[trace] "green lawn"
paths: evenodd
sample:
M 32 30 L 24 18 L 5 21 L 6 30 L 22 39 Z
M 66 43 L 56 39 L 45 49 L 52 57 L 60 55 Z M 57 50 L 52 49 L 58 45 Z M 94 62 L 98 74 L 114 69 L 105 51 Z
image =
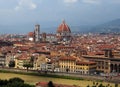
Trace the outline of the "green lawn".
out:
M 94 83 L 92 81 L 88 81 L 82 80 L 84 81 L 80 80 L 74 80 L 64 79 L 56 78 L 44 77 L 38 76 L 24 75 L 19 74 L 5 73 L 0 73 L 0 79 L 7 79 L 15 77 L 18 77 L 24 80 L 25 80 L 25 82 L 29 84 L 33 84 L 36 85 L 34 84 L 40 81 L 43 81 L 48 82 L 49 81 L 53 81 L 53 83 L 65 84 L 74 85 L 78 85 L 82 87 L 86 87 L 88 84 L 91 85 Z M 109 83 L 102 82 L 102 84 L 108 85 L 107 84 Z M 114 84 L 110 83 L 109 84 L 113 87 L 114 87 Z

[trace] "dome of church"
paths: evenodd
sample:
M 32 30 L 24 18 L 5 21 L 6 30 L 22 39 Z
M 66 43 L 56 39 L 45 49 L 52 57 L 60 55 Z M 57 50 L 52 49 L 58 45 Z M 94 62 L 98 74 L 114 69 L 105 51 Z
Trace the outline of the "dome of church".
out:
M 57 33 L 61 33 L 66 32 L 71 33 L 71 31 L 69 27 L 65 22 L 64 20 L 62 23 L 63 24 L 60 24 L 57 30 Z

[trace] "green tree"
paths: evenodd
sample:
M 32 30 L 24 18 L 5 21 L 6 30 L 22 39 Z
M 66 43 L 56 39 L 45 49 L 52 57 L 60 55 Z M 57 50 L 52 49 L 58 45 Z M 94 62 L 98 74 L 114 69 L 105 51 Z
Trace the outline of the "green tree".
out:
M 119 84 L 115 83 L 115 87 L 118 87 L 118 85 Z
M 101 84 L 97 87 L 106 87 L 102 85 L 104 84 Z
M 87 87 L 90 87 L 88 84 Z
M 9 67 L 15 67 L 15 61 L 13 60 L 12 59 L 9 63 Z
M 28 84 L 27 84 L 19 82 L 15 82 L 13 83 L 9 83 L 5 86 L 3 87 L 36 87 Z
M 26 68 L 28 72 L 29 68 L 33 68 L 34 64 L 34 61 L 35 57 L 33 56 L 31 56 L 30 60 L 28 60 L 24 61 L 23 67 L 27 67 Z
M 27 84 L 24 83 L 24 80 L 23 80 L 19 78 L 15 78 L 17 77 L 13 78 L 12 78 L 8 80 L 0 80 L 0 87 L 35 87 L 35 86 Z
M 0 86 L 5 85 L 7 85 L 8 81 L 6 80 L 1 80 L 0 78 Z
M 23 67 L 26 67 L 27 71 L 30 70 L 28 69 L 33 67 L 33 64 L 29 63 L 25 63 L 24 62 Z
M 31 56 L 30 61 L 30 62 L 33 66 L 34 62 L 35 57 L 33 56 Z
M 48 87 L 56 87 L 54 86 L 52 81 L 49 81 L 48 83 Z
M 24 79 L 23 81 L 21 78 L 14 77 L 16 78 L 13 78 L 9 79 L 10 84 L 11 83 L 18 82 L 24 83 Z

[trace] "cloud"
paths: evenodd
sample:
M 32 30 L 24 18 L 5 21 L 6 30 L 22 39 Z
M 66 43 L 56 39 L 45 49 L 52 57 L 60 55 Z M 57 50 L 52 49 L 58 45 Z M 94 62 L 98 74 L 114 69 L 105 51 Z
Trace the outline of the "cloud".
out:
M 15 8 L 15 10 L 26 9 L 27 9 L 31 10 L 36 9 L 37 5 L 31 0 L 19 0 L 18 4 Z
M 71 3 L 75 3 L 79 0 L 64 0 L 64 3 L 69 3 L 67 4 Z
M 100 0 L 81 0 L 85 3 L 94 4 L 99 4 L 100 2 Z

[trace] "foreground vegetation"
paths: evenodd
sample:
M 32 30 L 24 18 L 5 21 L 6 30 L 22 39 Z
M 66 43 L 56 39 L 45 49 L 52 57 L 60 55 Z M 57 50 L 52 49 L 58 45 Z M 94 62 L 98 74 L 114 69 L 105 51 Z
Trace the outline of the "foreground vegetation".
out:
M 0 87 L 36 87 L 34 85 L 30 85 L 23 82 L 25 81 L 19 78 L 14 77 L 16 78 L 12 78 L 8 80 L 1 80 L 0 78 Z
M 10 80 L 1 80 L 0 78 L 0 87 L 36 87 L 33 85 L 31 85 L 24 83 L 24 80 L 20 78 L 16 77 L 12 78 L 8 79 Z M 86 87 L 113 87 L 109 84 L 106 85 L 106 86 L 101 83 L 100 84 L 97 82 L 93 82 L 93 85 L 91 86 L 87 85 Z M 48 85 L 47 87 L 55 87 L 52 81 L 50 81 L 49 80 Z M 81 86 L 75 85 L 73 86 L 75 87 L 79 87 Z M 118 87 L 118 85 L 115 85 L 115 87 Z
M 85 79 L 81 77 L 76 77 L 70 76 L 60 75 L 56 75 L 44 73 L 40 73 L 32 72 L 22 72 L 10 71 L 4 70 L 0 70 L 0 73 L 12 73 L 16 74 L 27 75 L 38 76 L 45 77 L 58 78 L 65 79 L 78 80 L 88 80 L 86 79 Z M 99 81 L 103 82 L 100 80 L 99 80 Z
M 107 85 L 101 83 L 95 82 L 94 81 L 92 85 L 88 85 L 85 87 L 118 87 L 118 84 L 116 84 L 113 86 L 109 84 L 105 84 Z
M 81 80 L 75 80 L 69 79 L 55 78 L 44 76 L 46 77 L 42 76 L 28 75 L 20 74 L 16 73 L 18 74 L 12 73 L 7 73 L 9 72 L 5 73 L 6 72 L 2 73 L 0 71 L 0 79 L 4 79 L 3 80 L 12 78 L 17 77 L 23 79 L 25 82 L 26 83 L 33 85 L 34 85 L 38 82 L 42 81 L 43 82 L 47 82 L 52 81 L 54 83 L 60 84 L 75 85 L 82 87 L 87 87 L 89 84 L 89 87 L 92 87 L 93 83 L 93 81 Z M 98 82 L 98 84 L 102 84 L 101 83 L 104 85 L 110 84 L 111 87 L 115 87 L 114 84 L 110 83 L 102 82 Z
M 24 75 L 28 75 L 37 76 L 45 77 L 56 78 L 67 79 L 71 80 L 69 79 L 74 80 L 86 80 L 84 81 L 88 80 L 89 82 L 89 79 L 86 79 L 81 77 L 77 77 L 71 76 L 61 75 L 49 74 L 44 72 L 40 73 L 36 72 L 27 72 L 29 71 L 25 72 L 26 71 L 23 72 L 19 71 L 21 72 L 17 71 L 13 71 L 5 70 L 0 70 L 0 73 L 11 73 Z M 95 81 L 102 82 L 103 82 L 103 80 L 97 80 Z

